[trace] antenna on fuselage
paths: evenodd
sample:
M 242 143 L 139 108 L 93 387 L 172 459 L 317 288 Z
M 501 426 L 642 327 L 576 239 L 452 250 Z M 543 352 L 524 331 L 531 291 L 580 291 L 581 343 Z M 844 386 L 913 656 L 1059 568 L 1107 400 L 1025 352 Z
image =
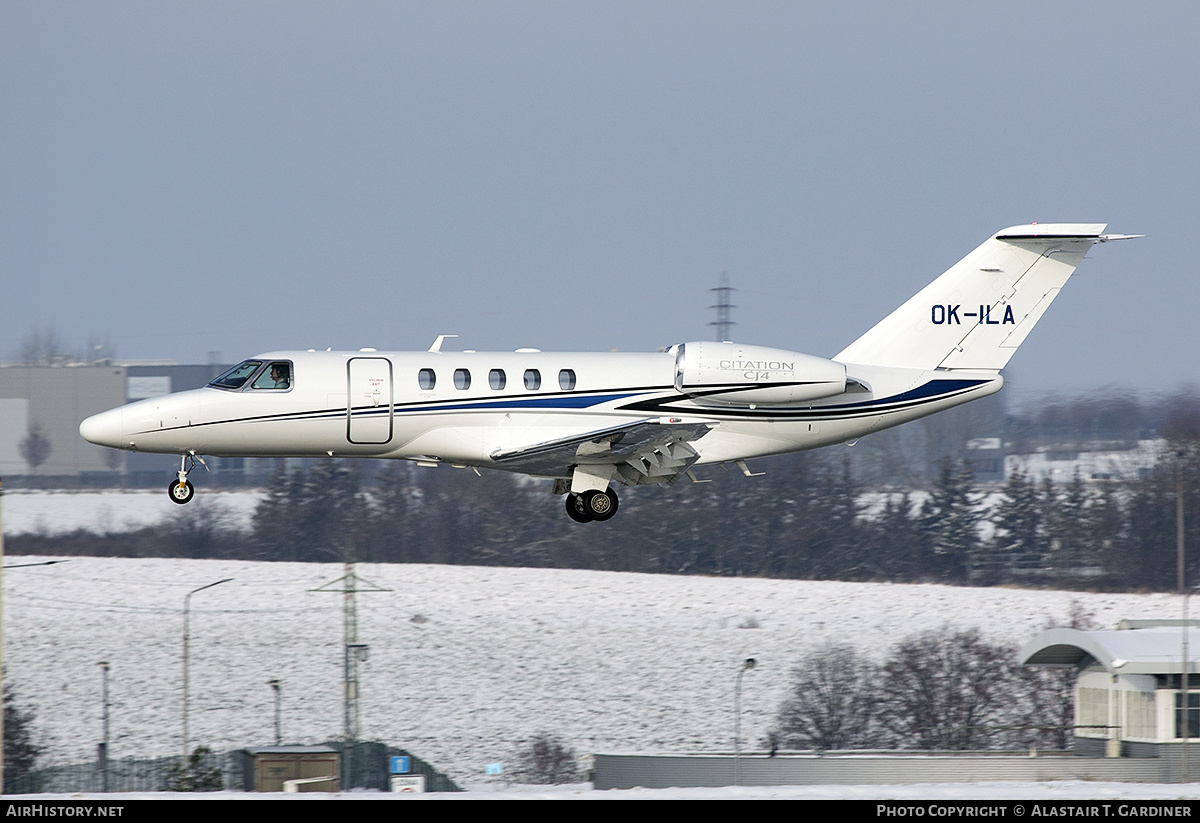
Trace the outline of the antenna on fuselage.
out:
M 440 352 L 443 341 L 449 338 L 456 338 L 460 336 L 456 334 L 440 334 L 435 340 L 428 350 L 430 352 Z

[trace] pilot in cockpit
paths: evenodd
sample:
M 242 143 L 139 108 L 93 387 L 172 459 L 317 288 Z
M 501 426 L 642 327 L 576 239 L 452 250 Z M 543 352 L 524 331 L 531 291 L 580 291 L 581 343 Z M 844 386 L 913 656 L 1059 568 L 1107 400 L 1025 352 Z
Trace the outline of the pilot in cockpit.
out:
M 273 383 L 273 388 L 280 389 L 285 389 L 290 388 L 290 371 L 288 363 L 273 363 L 270 368 L 270 376 Z

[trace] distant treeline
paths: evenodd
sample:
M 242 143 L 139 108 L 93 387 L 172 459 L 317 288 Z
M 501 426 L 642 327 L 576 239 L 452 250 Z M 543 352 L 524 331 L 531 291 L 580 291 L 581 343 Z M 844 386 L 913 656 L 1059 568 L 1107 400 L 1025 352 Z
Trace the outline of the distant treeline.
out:
M 578 524 L 566 518 L 562 497 L 551 496 L 548 483 L 491 471 L 478 478 L 471 471 L 387 463 L 376 475 L 364 475 L 379 463 L 330 459 L 299 467 L 282 460 L 248 529 L 235 528 L 203 490 L 169 522 L 137 531 L 108 534 L 81 532 L 60 536 L 18 535 L 7 540 L 11 554 L 218 558 L 276 561 L 339 561 L 350 551 L 358 561 L 579 568 L 658 573 L 990 585 L 1013 584 L 1113 590 L 1171 590 L 1176 584 L 1176 471 L 1184 485 L 1189 580 L 1200 580 L 1200 440 L 1182 438 L 1170 444 L 1154 471 L 1141 479 L 1094 484 L 1077 477 L 1064 484 L 1037 484 L 1016 473 L 986 508 L 965 463 L 944 460 L 928 493 L 865 493 L 839 449 L 755 461 L 766 477 L 746 478 L 737 470 L 704 469 L 708 483 L 622 489 L 620 514 L 607 523 Z

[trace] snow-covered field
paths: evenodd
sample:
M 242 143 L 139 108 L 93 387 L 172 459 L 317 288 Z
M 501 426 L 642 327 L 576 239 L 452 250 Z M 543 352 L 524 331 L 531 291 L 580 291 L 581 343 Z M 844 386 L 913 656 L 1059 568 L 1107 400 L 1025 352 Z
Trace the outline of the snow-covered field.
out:
M 1175 617 L 1179 602 L 1171 595 L 1124 595 L 900 585 L 637 575 L 587 571 L 360 564 L 361 587 L 387 590 L 359 594 L 359 641 L 370 645 L 370 660 L 362 666 L 362 735 L 409 748 L 463 784 L 482 785 L 484 764 L 511 761 L 516 748 L 538 731 L 559 735 L 579 752 L 728 750 L 731 746 L 733 686 L 742 659 L 758 659 L 743 683 L 743 738 L 751 747 L 763 739 L 787 690 L 791 670 L 806 651 L 827 641 L 847 642 L 877 656 L 906 634 L 941 626 L 978 627 L 991 638 L 1020 644 L 1065 615 L 1074 599 L 1106 625 L 1127 617 Z M 273 743 L 273 696 L 267 680 L 282 678 L 284 741 L 313 744 L 342 734 L 343 596 L 313 590 L 344 575 L 342 565 L 148 559 L 78 558 L 52 566 L 11 569 L 4 579 L 4 659 L 10 685 L 37 714 L 36 728 L 52 763 L 88 762 L 101 735 L 101 660 L 109 660 L 113 758 L 175 754 L 181 745 L 182 607 L 186 592 L 224 578 L 234 579 L 192 597 L 190 740 L 218 750 Z M 162 492 L 17 493 L 4 496 L 4 533 L 60 533 L 83 527 L 115 533 L 172 516 L 177 510 Z M 1062 783 L 900 787 L 798 787 L 690 791 L 686 796 L 827 798 L 1198 797 L 1174 787 Z M 246 524 L 261 492 L 209 492 L 194 503 L 225 519 Z M 512 796 L 580 797 L 579 788 L 507 793 Z M 672 792 L 592 793 L 611 797 L 682 796 Z M 6 566 L 39 559 L 8 557 Z
M 738 665 L 749 656 L 759 661 L 743 682 L 743 737 L 754 744 L 765 736 L 788 687 L 790 670 L 805 651 L 830 639 L 852 644 L 878 655 L 898 638 L 926 628 L 979 626 L 989 637 L 1020 643 L 1065 614 L 1074 598 L 1108 625 L 1124 617 L 1172 617 L 1179 611 L 1174 596 L 1097 594 L 901 585 L 639 575 L 585 571 L 404 565 L 359 565 L 358 574 L 384 591 L 359 594 L 359 641 L 370 645 L 370 659 L 362 668 L 362 735 L 405 746 L 466 784 L 481 781 L 485 763 L 507 761 L 520 743 L 541 730 L 561 736 L 580 752 L 722 750 L 731 746 L 733 688 Z M 225 749 L 273 742 L 271 677 L 283 679 L 285 739 L 292 743 L 314 743 L 341 735 L 342 595 L 312 590 L 343 575 L 340 565 L 149 559 L 78 558 L 59 565 L 10 570 L 5 576 L 5 663 L 12 686 L 35 713 L 52 762 L 88 761 L 101 734 L 101 660 L 109 660 L 113 757 L 173 754 L 181 744 L 182 607 L 187 591 L 224 578 L 234 579 L 192 597 L 190 734 L 192 743 Z
M 168 499 L 165 480 L 159 491 L 139 490 L 79 491 L 24 490 L 6 491 L 3 498 L 3 528 L 6 535 L 30 534 L 59 535 L 82 529 L 103 534 L 121 533 L 152 525 L 178 515 L 185 510 Z M 254 509 L 264 492 L 259 489 L 219 491 L 203 489 L 186 509 L 190 514 L 193 507 L 219 517 L 230 526 L 244 528 L 249 527 Z
M 784 786 L 757 786 L 593 791 L 589 784 L 574 786 L 519 786 L 475 789 L 459 793 L 397 794 L 366 792 L 283 794 L 252 794 L 228 792 L 184 794 L 178 793 L 65 794 L 29 796 L 38 803 L 54 800 L 70 803 L 87 800 L 116 805 L 127 800 L 296 800 L 411 801 L 448 800 L 594 800 L 598 801 L 698 799 L 715 800 L 877 800 L 922 804 L 920 810 L 904 815 L 950 819 L 986 815 L 956 810 L 946 801 L 1036 801 L 1042 808 L 1037 812 L 1029 809 L 1030 816 L 1105 816 L 1105 811 L 1116 817 L 1151 816 L 1188 816 L 1170 801 L 1200 799 L 1200 784 L 1150 784 L 1074 781 L 1032 782 L 1009 781 L 949 784 Z M 1108 810 L 1053 805 L 1079 800 L 1106 804 L 1109 800 L 1132 801 L 1128 804 L 1112 804 Z M 993 809 L 986 816 L 1004 816 L 1004 810 Z

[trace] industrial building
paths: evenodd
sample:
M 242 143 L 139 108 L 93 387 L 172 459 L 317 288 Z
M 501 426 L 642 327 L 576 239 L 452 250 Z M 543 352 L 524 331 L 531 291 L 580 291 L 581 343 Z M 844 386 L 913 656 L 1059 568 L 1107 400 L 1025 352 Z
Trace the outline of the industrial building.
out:
M 179 460 L 169 455 L 133 454 L 90 445 L 79 436 L 78 426 L 85 417 L 133 401 L 201 387 L 230 366 L 220 364 L 180 365 L 170 361 L 134 362 L 109 361 L 93 364 L 36 365 L 0 364 L 0 479 L 21 478 L 21 485 L 117 485 L 121 483 L 168 483 Z M 219 482 L 240 483 L 243 460 L 208 461 Z

